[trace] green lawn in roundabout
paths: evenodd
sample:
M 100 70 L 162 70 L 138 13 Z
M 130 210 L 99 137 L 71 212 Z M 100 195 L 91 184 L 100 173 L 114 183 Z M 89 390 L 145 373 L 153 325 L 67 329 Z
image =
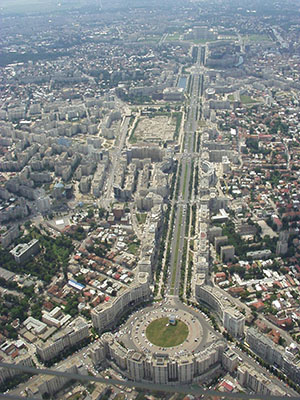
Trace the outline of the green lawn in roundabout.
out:
M 153 344 L 157 346 L 164 347 L 172 347 L 177 346 L 184 342 L 188 335 L 189 331 L 188 327 L 185 323 L 180 320 L 176 320 L 176 324 L 174 325 L 169 324 L 169 318 L 164 317 L 153 321 L 147 326 L 146 331 L 146 335 L 148 340 Z

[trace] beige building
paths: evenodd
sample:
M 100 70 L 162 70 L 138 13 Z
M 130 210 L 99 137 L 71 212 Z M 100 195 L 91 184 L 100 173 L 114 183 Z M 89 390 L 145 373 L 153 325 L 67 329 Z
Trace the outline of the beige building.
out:
M 2 362 L 12 363 L 28 367 L 33 367 L 33 362 L 32 357 L 27 354 L 23 354 L 25 355 L 20 355 L 12 361 L 11 359 L 5 359 L 7 358 L 2 359 Z M 5 381 L 10 379 L 18 375 L 23 373 L 17 370 L 1 367 L 0 370 L 0 384 L 2 385 Z
M 14 256 L 16 263 L 20 263 L 25 261 L 33 255 L 37 254 L 39 250 L 39 244 L 37 239 L 32 239 L 29 243 L 25 243 L 19 244 L 13 249 L 9 252 Z
M 222 358 L 222 362 L 224 369 L 230 372 L 232 372 L 238 367 L 239 361 L 238 356 L 234 351 L 229 348 L 225 351 L 224 352 Z
M 300 383 L 300 362 L 297 356 L 299 353 L 299 348 L 294 343 L 294 348 L 291 352 L 289 348 L 284 349 L 277 345 L 268 337 L 251 326 L 247 331 L 246 339 L 251 349 L 265 361 L 271 365 L 276 364 L 289 378 L 293 380 L 298 384 Z
M 243 314 L 239 311 L 238 310 L 231 307 L 232 308 L 226 308 L 223 313 L 223 325 L 224 327 L 232 336 L 237 337 L 242 337 L 244 334 L 245 322 L 245 318 Z
M 40 375 L 38 380 L 34 380 L 32 383 L 28 381 L 25 391 L 28 397 L 41 398 L 45 398 L 49 396 L 48 398 L 53 398 L 54 395 L 68 385 L 68 383 L 71 383 L 71 379 L 66 377 L 59 376 L 45 375 Z M 74 358 L 65 362 L 59 367 L 54 371 L 75 374 L 79 374 L 86 373 L 86 370 L 82 366 L 81 362 L 78 358 Z
M 279 387 L 253 368 L 247 365 L 243 365 L 238 367 L 237 372 L 237 379 L 239 383 L 243 386 L 248 387 L 258 394 L 267 395 L 267 396 L 274 395 L 286 396 L 286 392 Z
M 92 319 L 94 326 L 100 333 L 116 324 L 121 316 L 131 307 L 137 304 L 148 300 L 150 296 L 150 289 L 148 280 L 149 274 L 144 272 L 139 272 L 133 285 L 129 287 L 124 291 L 116 298 L 111 298 L 108 302 L 100 304 L 92 311 Z
M 204 303 L 212 308 L 218 315 L 222 322 L 224 327 L 228 332 L 230 334 L 235 337 L 240 337 L 244 335 L 244 331 L 245 319 L 244 315 L 238 310 L 234 306 L 219 288 L 210 286 L 203 284 L 203 280 L 198 280 L 196 283 L 196 296 L 198 301 Z
M 97 343 L 90 350 L 91 357 L 95 365 L 102 365 L 107 363 L 110 365 L 116 365 L 130 379 L 137 381 L 151 381 L 158 384 L 186 383 L 190 383 L 199 379 L 217 366 L 221 367 L 222 361 L 222 355 L 224 351 L 225 345 L 224 341 L 218 340 L 201 351 L 194 353 L 188 351 L 183 355 L 179 355 L 170 356 L 165 353 L 159 353 L 147 354 L 123 347 L 114 337 L 111 333 L 105 333 Z
M 59 354 L 67 349 L 76 345 L 85 339 L 89 338 L 89 328 L 87 324 L 83 318 L 79 317 L 76 319 L 64 329 L 62 329 L 45 342 L 39 340 L 36 344 L 36 352 L 43 362 L 48 361 L 59 355 Z

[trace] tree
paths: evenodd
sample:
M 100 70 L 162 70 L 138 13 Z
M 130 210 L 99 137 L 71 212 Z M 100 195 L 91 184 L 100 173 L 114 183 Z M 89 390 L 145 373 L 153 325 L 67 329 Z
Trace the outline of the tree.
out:
M 100 207 L 98 211 L 99 218 L 103 218 L 105 216 L 106 212 L 105 208 Z
M 79 302 L 76 294 L 70 297 L 69 297 L 68 301 L 65 307 L 65 311 L 68 315 L 69 314 L 74 317 L 74 316 L 78 314 L 78 306 Z
M 31 308 L 31 316 L 36 319 L 41 320 L 42 318 L 42 314 L 41 309 L 42 305 L 41 302 L 38 302 L 34 304 Z
M 90 220 L 94 215 L 94 211 L 91 209 L 89 209 L 88 212 L 87 216 Z
M 18 337 L 17 331 L 9 324 L 8 323 L 5 327 L 6 330 L 9 336 L 9 338 L 13 339 L 17 339 Z
M 286 343 L 286 341 L 281 335 L 279 338 L 278 344 L 284 347 Z
M 24 226 L 28 231 L 31 227 L 31 221 L 27 221 L 24 223 Z

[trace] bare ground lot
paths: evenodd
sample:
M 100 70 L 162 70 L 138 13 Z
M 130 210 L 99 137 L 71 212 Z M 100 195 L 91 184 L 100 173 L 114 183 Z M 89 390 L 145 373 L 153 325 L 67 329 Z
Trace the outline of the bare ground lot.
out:
M 278 234 L 271 229 L 266 223 L 264 220 L 261 220 L 257 222 L 262 229 L 262 237 L 266 237 L 264 236 L 269 235 L 270 238 L 277 237 L 278 237 Z
M 171 116 L 156 116 L 151 118 L 147 117 L 142 117 L 140 118 L 136 129 L 134 133 L 134 137 L 135 141 L 157 142 L 169 140 L 172 140 L 173 138 L 176 126 L 176 119 Z

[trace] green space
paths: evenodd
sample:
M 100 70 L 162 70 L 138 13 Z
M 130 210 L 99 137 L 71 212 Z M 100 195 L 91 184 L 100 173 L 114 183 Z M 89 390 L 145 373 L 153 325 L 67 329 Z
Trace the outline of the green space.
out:
M 166 42 L 171 41 L 175 41 L 180 40 L 181 33 L 175 33 L 173 34 L 168 34 L 167 39 L 166 37 Z
M 172 274 L 171 287 L 170 295 L 171 293 L 171 296 L 174 292 L 174 287 L 176 278 L 176 274 L 178 257 L 180 240 L 180 231 L 182 223 L 182 209 L 179 216 L 178 231 L 176 243 L 175 254 L 174 266 Z
M 136 216 L 139 224 L 144 224 L 146 222 L 147 214 L 145 213 L 137 213 Z
M 185 237 L 184 242 L 182 256 L 181 263 L 180 278 L 179 293 L 179 297 L 182 302 L 183 300 L 184 288 L 186 269 L 187 255 L 188 241 Z M 189 225 L 187 222 L 188 227 L 189 229 Z
M 237 36 L 233 35 L 224 35 L 222 34 L 218 36 L 218 41 L 225 40 L 223 41 L 228 40 L 237 40 Z
M 37 227 L 33 226 L 28 229 L 28 234 L 15 240 L 15 245 L 21 243 L 27 243 L 33 239 L 37 239 L 39 242 L 40 251 L 35 257 L 31 257 L 27 260 L 20 264 L 16 263 L 12 255 L 3 249 L 0 248 L 0 265 L 4 268 L 12 272 L 20 274 L 24 273 L 33 275 L 49 284 L 53 276 L 57 275 L 58 272 L 62 270 L 66 270 L 69 260 L 69 258 L 74 248 L 71 239 L 63 235 L 53 238 L 42 232 Z
M 169 319 L 165 317 L 166 318 L 161 318 L 154 321 L 149 324 L 146 330 L 146 336 L 150 342 L 157 346 L 166 347 L 172 347 L 177 346 L 184 342 L 188 335 L 189 331 L 187 326 L 183 321 L 177 320 L 175 325 L 169 325 Z
M 235 252 L 238 257 L 243 256 L 249 251 L 249 245 L 241 238 L 240 234 L 236 233 L 235 230 L 234 224 L 232 221 L 228 221 L 222 225 L 222 235 L 227 236 L 228 238 L 228 243 L 229 245 L 233 245 L 235 248 Z
M 196 39 L 192 40 L 192 43 L 197 44 L 204 44 L 210 42 L 216 41 L 216 39 Z M 187 41 L 189 41 L 188 39 Z
M 253 104 L 258 102 L 258 100 L 254 99 L 250 96 L 246 95 L 240 95 L 240 100 L 243 104 L 247 105 L 249 104 Z M 228 95 L 228 99 L 231 103 L 232 102 L 235 100 L 234 95 Z
M 255 42 L 271 41 L 271 40 L 267 35 L 263 34 L 250 34 L 252 35 L 248 35 L 247 37 L 250 41 Z
M 141 40 L 139 40 L 140 43 L 149 44 L 154 43 L 158 43 L 160 41 L 161 37 L 159 36 L 154 35 L 152 36 L 147 36 Z
M 254 99 L 247 95 L 242 95 L 241 94 L 240 99 L 243 104 L 250 104 L 257 103 L 257 100 Z
M 116 395 L 117 396 L 113 398 L 116 400 L 122 400 L 126 399 L 125 395 L 123 393 L 119 393 Z
M 180 130 L 180 128 L 182 120 L 182 112 L 173 112 L 172 117 L 172 119 L 175 119 L 176 123 L 174 135 L 174 139 L 178 138 Z
M 129 139 L 129 143 L 133 144 L 137 142 L 137 140 L 135 136 L 134 136 L 136 128 L 137 128 L 139 121 L 139 120 L 138 118 L 134 124 L 133 129 L 132 127 L 131 133 Z
M 131 115 L 129 122 L 129 126 L 128 124 L 129 128 L 132 126 L 135 119 L 135 116 L 133 115 Z
M 140 246 L 140 244 L 138 243 L 130 243 L 127 250 L 129 254 L 130 253 L 134 255 L 136 255 Z
M 182 193 L 182 197 L 184 198 L 185 197 L 186 187 L 187 181 L 188 167 L 186 163 L 185 167 L 184 182 Z M 189 139 L 189 148 L 190 146 L 190 137 Z

